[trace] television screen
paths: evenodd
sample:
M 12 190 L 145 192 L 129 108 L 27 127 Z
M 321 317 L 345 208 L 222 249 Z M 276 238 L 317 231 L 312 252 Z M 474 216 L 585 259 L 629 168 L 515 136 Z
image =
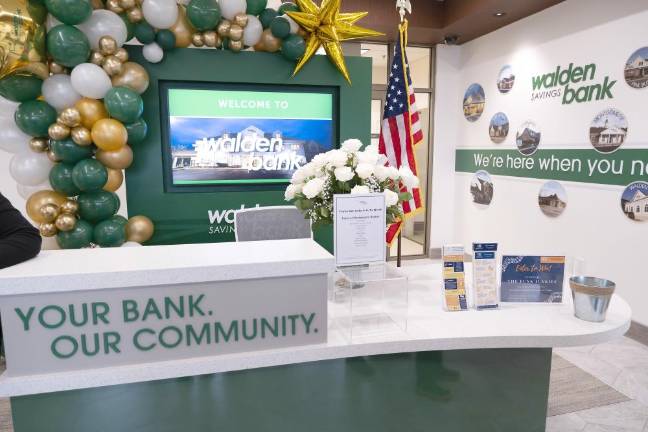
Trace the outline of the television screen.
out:
M 295 170 L 311 160 L 315 155 L 333 149 L 336 141 L 335 116 L 335 93 L 333 88 L 318 87 L 238 85 L 217 84 L 209 85 L 174 85 L 168 83 L 162 86 L 163 112 L 167 122 L 166 138 L 168 155 L 166 160 L 170 173 L 170 185 L 175 186 L 270 184 L 288 183 Z

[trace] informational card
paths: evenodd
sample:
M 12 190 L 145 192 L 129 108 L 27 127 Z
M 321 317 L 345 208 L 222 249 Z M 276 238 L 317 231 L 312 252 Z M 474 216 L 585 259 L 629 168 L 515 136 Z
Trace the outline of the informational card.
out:
M 386 255 L 385 235 L 386 231 L 386 209 L 385 198 L 382 193 L 375 194 L 340 194 L 334 195 L 334 242 L 336 265 L 341 266 L 360 265 L 385 261 Z
M 497 252 L 498 244 L 493 242 L 487 243 L 479 243 L 475 242 L 473 245 L 473 284 L 474 304 L 477 309 L 494 309 L 498 307 L 497 276 Z
M 468 310 L 465 285 L 464 258 L 464 247 L 461 245 L 443 245 L 443 275 L 444 289 L 445 309 L 449 311 L 453 311 Z
M 558 303 L 562 302 L 565 267 L 565 256 L 520 256 L 504 255 L 502 259 L 501 298 L 503 302 L 527 302 Z

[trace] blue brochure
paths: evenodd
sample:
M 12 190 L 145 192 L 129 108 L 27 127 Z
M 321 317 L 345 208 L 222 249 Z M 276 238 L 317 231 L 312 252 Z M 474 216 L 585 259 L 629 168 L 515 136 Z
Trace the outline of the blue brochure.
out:
M 502 259 L 501 298 L 502 302 L 529 302 L 558 303 L 562 302 L 563 285 L 565 268 L 565 256 L 512 256 L 504 255 Z

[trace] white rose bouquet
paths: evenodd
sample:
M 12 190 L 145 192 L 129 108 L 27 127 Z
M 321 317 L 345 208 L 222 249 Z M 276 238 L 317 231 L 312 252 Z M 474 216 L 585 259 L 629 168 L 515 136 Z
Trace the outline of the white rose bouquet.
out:
M 333 195 L 348 193 L 354 194 L 373 193 L 384 193 L 386 200 L 386 218 L 388 225 L 396 222 L 403 217 L 402 202 L 412 199 L 409 192 L 400 192 L 401 183 L 410 188 L 419 186 L 419 181 L 409 168 L 403 167 L 400 170 L 386 165 L 386 158 L 378 152 L 377 146 L 371 145 L 362 150 L 362 142 L 356 139 L 349 139 L 342 143 L 341 148 L 317 155 L 308 163 L 295 172 L 285 192 L 285 199 L 295 204 L 314 225 L 332 224 L 333 204 Z

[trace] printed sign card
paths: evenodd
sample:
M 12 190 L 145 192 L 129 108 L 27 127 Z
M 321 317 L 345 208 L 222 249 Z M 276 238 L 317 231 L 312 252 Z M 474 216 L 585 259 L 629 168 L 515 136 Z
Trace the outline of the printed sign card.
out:
M 565 270 L 565 256 L 515 256 L 507 255 L 502 257 L 501 298 L 503 302 L 529 302 L 558 303 L 562 302 L 564 276 Z
M 384 262 L 386 257 L 385 235 L 386 223 L 386 207 L 384 193 L 376 194 L 340 194 L 334 195 L 334 242 L 336 265 L 341 266 L 360 265 L 380 262 Z

